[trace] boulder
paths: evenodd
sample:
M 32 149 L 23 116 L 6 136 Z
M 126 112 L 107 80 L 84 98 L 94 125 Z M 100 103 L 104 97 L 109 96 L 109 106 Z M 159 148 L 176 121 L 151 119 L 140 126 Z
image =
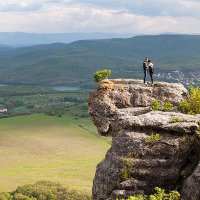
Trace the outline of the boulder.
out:
M 182 199 L 185 200 L 195 200 L 200 199 L 200 164 L 199 164 L 194 171 L 191 176 L 188 177 L 185 181 L 182 188 Z
M 111 133 L 109 129 L 110 129 L 112 122 L 116 120 L 121 114 L 117 112 L 121 112 L 122 116 L 124 112 L 124 114 L 130 116 L 135 115 L 134 112 L 138 113 L 138 114 L 142 113 L 149 112 L 152 102 L 156 100 L 164 102 L 167 101 L 172 103 L 176 106 L 179 102 L 184 100 L 187 93 L 187 91 L 182 84 L 173 83 L 175 84 L 158 82 L 153 85 L 145 85 L 142 81 L 138 80 L 126 79 L 115 79 L 107 81 L 108 80 L 101 81 L 98 90 L 91 93 L 90 98 L 88 101 L 89 109 L 89 113 L 92 119 L 98 130 L 99 134 L 104 135 L 108 135 Z M 108 86 L 111 85 L 111 87 Z

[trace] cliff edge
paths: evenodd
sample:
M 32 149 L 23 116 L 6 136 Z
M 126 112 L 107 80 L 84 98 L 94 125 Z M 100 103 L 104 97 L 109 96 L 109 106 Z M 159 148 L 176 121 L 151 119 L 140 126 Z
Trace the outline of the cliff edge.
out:
M 187 91 L 182 84 L 158 82 L 152 86 L 144 84 L 141 80 L 114 79 L 112 80 L 104 80 L 100 82 L 99 87 L 96 91 L 92 92 L 88 101 L 89 113 L 99 133 L 104 136 L 113 136 L 112 146 L 108 151 L 104 159 L 97 167 L 93 183 L 93 200 L 116 200 L 116 198 L 122 198 L 137 194 L 151 194 L 156 186 L 166 189 L 168 191 L 176 189 L 181 192 L 183 200 L 199 200 L 200 198 L 200 165 L 198 165 L 200 159 L 199 128 L 200 115 L 186 115 L 178 112 L 176 108 L 179 102 L 186 98 Z M 163 102 L 170 102 L 175 106 L 171 112 L 155 111 L 151 110 L 151 103 L 156 100 Z

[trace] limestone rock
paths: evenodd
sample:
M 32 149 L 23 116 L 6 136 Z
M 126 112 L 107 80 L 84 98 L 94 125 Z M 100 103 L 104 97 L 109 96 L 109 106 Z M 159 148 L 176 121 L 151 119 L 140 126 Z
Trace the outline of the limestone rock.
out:
M 192 174 L 192 175 L 188 177 L 185 181 L 183 185 L 182 192 L 182 199 L 185 200 L 199 200 L 200 198 L 200 165 L 198 165 L 195 170 Z
M 102 135 L 106 135 L 110 134 L 109 130 L 112 122 L 117 117 L 116 113 L 119 109 L 128 108 L 137 108 L 145 107 L 145 111 L 146 109 L 148 113 L 148 106 L 151 106 L 152 102 L 156 100 L 172 102 L 175 106 L 180 101 L 184 100 L 187 91 L 182 84 L 176 84 L 164 83 L 160 82 L 156 83 L 152 86 L 143 84 L 143 82 L 139 80 L 130 80 L 117 79 L 113 80 L 109 80 L 112 82 L 112 89 L 108 89 L 106 90 L 102 89 L 98 89 L 97 91 L 92 92 L 90 98 L 88 102 L 89 106 L 89 113 L 100 134 Z M 101 81 L 99 88 L 102 88 L 102 85 L 107 81 Z
M 104 160 L 98 164 L 93 183 L 93 200 L 116 200 L 117 197 L 121 198 L 136 194 L 151 194 L 156 186 L 166 189 L 168 191 L 177 188 L 181 189 L 182 185 L 189 191 L 192 190 L 198 171 L 194 170 L 198 163 L 191 161 L 191 154 L 196 156 L 196 149 L 199 148 L 199 140 L 197 136 L 199 128 L 200 115 L 186 115 L 178 112 L 175 108 L 173 112 L 151 111 L 151 103 L 156 100 L 172 102 L 175 107 L 181 101 L 185 99 L 187 91 L 181 84 L 163 83 L 162 82 L 156 83 L 152 86 L 143 84 L 142 81 L 117 79 L 118 80 L 102 81 L 97 91 L 92 92 L 88 102 L 89 108 L 89 113 L 100 134 L 105 136 L 110 135 L 113 137 L 112 147 L 108 151 Z M 152 142 L 146 140 L 151 137 L 152 133 L 159 134 L 160 138 Z M 197 197 L 193 200 L 200 200 L 196 191 Z M 198 179 L 195 189 L 200 184 Z M 192 199 L 185 195 L 185 200 Z M 111 84 L 110 88 L 108 84 Z

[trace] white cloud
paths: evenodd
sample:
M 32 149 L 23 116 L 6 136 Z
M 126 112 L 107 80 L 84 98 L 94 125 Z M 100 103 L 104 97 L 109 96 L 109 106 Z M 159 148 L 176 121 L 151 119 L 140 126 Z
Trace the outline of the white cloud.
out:
M 10 1 L 1 0 L 0 3 L 0 11 L 3 12 L 21 12 L 37 10 L 43 5 L 41 1 L 35 0 L 36 1 L 28 0 L 21 0 L 23 1 L 15 0 L 8 0 Z
M 104 32 L 127 33 L 157 33 L 164 32 L 195 33 L 200 33 L 200 24 L 199 20 L 200 14 L 200 2 L 196 0 L 148 0 L 92 0 L 44 0 L 1 0 L 0 5 L 0 31 L 12 31 L 35 32 Z
M 116 0 L 83 0 L 71 0 L 70 2 L 73 4 L 79 3 L 81 4 L 85 4 L 103 7 L 104 8 L 115 9 L 127 11 L 136 14 L 148 16 L 189 16 L 187 15 L 194 16 L 200 16 L 200 1 L 198 0 Z M 69 1 L 64 0 L 61 2 L 65 2 L 69 3 Z

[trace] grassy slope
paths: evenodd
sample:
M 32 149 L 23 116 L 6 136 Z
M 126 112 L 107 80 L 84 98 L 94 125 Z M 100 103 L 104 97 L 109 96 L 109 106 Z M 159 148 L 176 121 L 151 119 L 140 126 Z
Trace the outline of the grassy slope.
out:
M 67 116 L 61 118 L 48 116 L 41 114 L 35 114 L 35 115 L 15 117 L 0 120 L 0 191 L 10 191 L 21 185 L 34 182 L 40 180 L 45 180 L 58 181 L 64 185 L 74 189 L 83 190 L 89 194 L 91 191 L 92 181 L 97 163 L 103 158 L 110 145 L 108 140 L 97 135 L 95 129 L 89 119 L 75 120 Z

